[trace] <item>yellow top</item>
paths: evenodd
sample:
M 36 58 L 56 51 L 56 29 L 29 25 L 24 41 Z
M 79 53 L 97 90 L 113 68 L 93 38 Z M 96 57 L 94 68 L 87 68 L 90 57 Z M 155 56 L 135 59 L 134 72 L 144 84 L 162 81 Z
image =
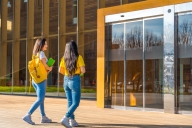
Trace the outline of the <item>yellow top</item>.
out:
M 74 74 L 81 74 L 81 72 L 80 67 L 85 66 L 84 60 L 83 59 L 81 55 L 79 55 L 77 62 L 77 68 Z M 66 68 L 65 63 L 64 57 L 63 56 L 60 63 L 60 67 L 64 67 L 64 71 L 66 76 L 70 75 L 69 74 Z

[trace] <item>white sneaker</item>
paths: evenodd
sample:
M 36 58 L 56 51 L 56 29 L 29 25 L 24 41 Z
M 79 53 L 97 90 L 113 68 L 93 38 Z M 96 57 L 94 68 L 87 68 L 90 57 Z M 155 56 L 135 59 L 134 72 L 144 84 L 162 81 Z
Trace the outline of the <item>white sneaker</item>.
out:
M 71 127 L 77 127 L 78 125 L 79 124 L 75 121 L 77 120 L 71 119 L 69 119 L 69 123 Z
M 67 128 L 72 128 L 69 124 L 69 118 L 65 117 L 61 120 L 61 124 L 65 126 Z
M 31 119 L 31 115 L 25 115 L 23 118 L 24 121 L 32 125 L 36 125 L 35 124 Z
M 41 123 L 51 123 L 52 121 L 52 120 L 45 116 L 42 116 L 41 121 Z

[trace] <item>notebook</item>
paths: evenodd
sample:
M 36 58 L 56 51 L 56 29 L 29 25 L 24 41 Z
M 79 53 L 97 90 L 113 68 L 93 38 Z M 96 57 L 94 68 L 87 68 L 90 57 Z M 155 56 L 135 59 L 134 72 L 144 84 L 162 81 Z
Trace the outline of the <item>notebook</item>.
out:
M 53 58 L 49 58 L 48 63 L 47 61 L 47 65 L 50 67 L 54 65 L 53 64 L 55 63 L 55 61 Z

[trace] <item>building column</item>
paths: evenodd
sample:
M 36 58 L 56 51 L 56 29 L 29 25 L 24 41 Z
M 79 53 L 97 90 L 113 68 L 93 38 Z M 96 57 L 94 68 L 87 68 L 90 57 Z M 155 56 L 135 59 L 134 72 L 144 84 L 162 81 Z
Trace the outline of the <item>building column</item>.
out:
M 59 0 L 59 11 L 58 13 L 59 17 L 59 21 L 58 25 L 59 25 L 58 29 L 59 27 L 58 32 L 58 48 L 59 46 L 58 51 L 58 62 L 59 60 L 58 66 L 58 68 L 60 63 L 62 56 L 63 58 L 66 42 L 66 34 L 65 36 L 66 30 L 66 0 Z M 60 81 L 63 81 L 63 74 L 62 76 L 59 72 L 58 75 L 58 89 L 60 86 L 63 87 L 63 85 L 60 85 Z
M 62 56 L 64 55 L 64 51 L 66 42 L 66 34 L 65 36 L 66 30 L 66 0 L 59 0 L 59 31 L 58 29 L 59 37 L 59 46 L 58 44 L 59 48 L 59 52 L 58 55 L 61 56 L 57 59 L 60 61 Z
M 0 85 L 6 85 L 6 74 L 7 64 L 6 66 L 7 60 L 7 17 L 8 13 L 7 4 L 8 1 L 6 0 L 2 0 L 1 8 L 1 12 L 4 12 L 1 15 L 1 32 L 2 30 L 1 37 L 1 57 L 3 60 L 4 61 L 0 61 L 1 69 L 0 74 L 1 82 L 0 80 Z
M 77 37 L 78 35 L 77 41 L 79 53 L 84 59 L 84 0 L 79 0 L 78 3 L 78 12 L 77 12 L 78 14 L 77 19 L 78 17 L 78 22 L 77 27 L 78 27 L 77 31 L 78 29 L 77 34 L 78 34 Z M 81 84 L 83 88 L 84 85 L 84 77 L 81 78 Z
M 29 62 L 32 58 L 32 54 L 34 45 L 34 39 L 33 41 L 34 33 L 34 0 L 28 0 L 28 10 L 27 14 L 28 12 L 27 19 L 27 23 L 28 21 L 27 28 L 27 36 L 26 45 L 27 49 L 26 52 L 27 54 L 26 65 L 28 65 L 28 60 Z M 26 85 L 29 86 L 29 83 L 30 75 L 27 69 L 26 78 Z
M 105 62 L 105 20 L 103 12 L 103 10 L 98 10 L 97 13 L 97 90 L 100 90 L 98 91 L 97 92 L 97 107 L 102 108 L 104 108 L 104 87 L 105 79 L 104 81 L 105 76 L 104 71 L 105 73 L 105 64 L 104 66 Z
M 175 65 L 176 61 L 175 58 L 175 54 L 174 49 L 175 51 L 174 40 L 174 6 L 172 5 L 168 6 L 165 6 L 164 9 L 164 52 L 163 50 L 164 54 L 164 70 L 163 68 L 164 74 L 164 111 L 166 113 L 176 113 L 175 102 L 175 85 L 176 76 L 174 75 L 175 73 Z
M 19 41 L 20 37 L 20 9 L 21 3 L 20 3 L 21 1 L 19 0 L 17 0 L 13 3 L 15 4 L 14 7 L 14 23 L 13 27 L 14 27 L 13 31 L 14 29 L 13 34 L 14 32 L 13 36 L 14 34 L 13 41 L 13 48 L 14 46 L 13 51 L 13 85 L 19 85 L 19 65 L 20 49 L 20 39 Z

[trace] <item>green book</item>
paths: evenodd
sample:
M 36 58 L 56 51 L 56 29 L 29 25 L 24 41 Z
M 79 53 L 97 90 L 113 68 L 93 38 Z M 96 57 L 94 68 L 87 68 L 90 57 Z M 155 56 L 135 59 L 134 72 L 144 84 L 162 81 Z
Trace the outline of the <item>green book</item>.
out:
M 55 63 L 55 61 L 53 58 L 49 58 L 48 63 L 47 61 L 47 65 L 50 67 L 54 65 L 53 64 Z

